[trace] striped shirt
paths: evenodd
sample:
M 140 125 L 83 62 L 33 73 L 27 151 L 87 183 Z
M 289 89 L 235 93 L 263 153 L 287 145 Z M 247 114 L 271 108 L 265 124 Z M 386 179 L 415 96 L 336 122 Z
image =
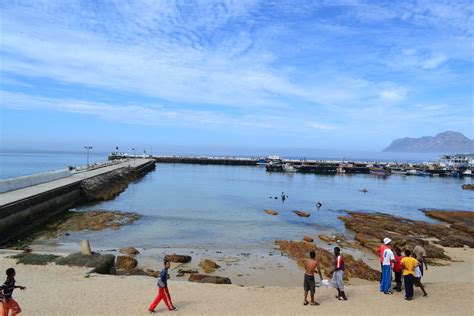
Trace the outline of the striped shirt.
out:
M 15 287 L 15 279 L 12 277 L 7 277 L 6 281 L 5 282 L 1 287 L 2 291 L 3 289 L 3 294 L 5 298 L 6 299 L 10 299 L 12 298 L 12 294 Z

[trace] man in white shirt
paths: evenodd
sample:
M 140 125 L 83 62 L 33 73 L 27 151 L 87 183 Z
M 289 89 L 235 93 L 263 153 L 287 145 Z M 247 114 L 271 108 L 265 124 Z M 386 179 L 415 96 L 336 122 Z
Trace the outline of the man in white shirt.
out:
M 386 243 L 388 247 L 383 251 L 382 272 L 381 280 L 380 285 L 380 291 L 385 293 L 383 294 L 393 294 L 390 289 L 391 288 L 392 268 L 392 264 L 395 260 L 395 256 L 390 248 L 391 239 L 387 238 L 388 243 Z

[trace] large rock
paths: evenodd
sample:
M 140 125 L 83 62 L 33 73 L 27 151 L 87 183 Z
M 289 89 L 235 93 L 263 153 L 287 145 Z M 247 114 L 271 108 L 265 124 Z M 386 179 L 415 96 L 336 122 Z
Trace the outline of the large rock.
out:
M 115 256 L 110 254 L 101 255 L 97 253 L 93 253 L 89 256 L 85 256 L 80 253 L 73 253 L 66 257 L 60 258 L 56 260 L 56 264 L 61 265 L 75 266 L 90 267 L 94 269 L 91 272 L 102 274 L 115 274 Z
M 93 255 L 92 254 L 92 253 L 89 241 L 87 240 L 82 240 L 80 246 L 80 250 L 82 255 L 87 256 Z
M 132 247 L 125 247 L 127 248 L 122 248 L 118 251 L 121 253 L 129 255 L 136 255 L 140 253 L 136 248 Z
M 116 259 L 116 269 L 124 269 L 129 270 L 137 267 L 138 263 L 136 259 L 128 256 L 117 256 Z
M 467 190 L 474 190 L 474 184 L 463 184 L 462 187 L 462 189 Z
M 211 273 L 220 268 L 220 266 L 216 263 L 214 261 L 207 259 L 203 259 L 199 264 L 199 266 L 203 269 L 205 273 Z
M 164 260 L 165 260 L 176 263 L 187 263 L 191 261 L 192 257 L 187 255 L 181 255 L 174 254 L 170 255 L 165 255 Z
M 133 268 L 131 269 L 118 269 L 116 272 L 117 275 L 124 275 L 129 276 L 133 275 L 146 276 L 151 276 L 156 277 L 150 273 L 149 273 L 138 268 Z
M 319 248 L 313 243 L 301 241 L 295 241 L 277 240 L 276 243 L 282 251 L 287 253 L 292 259 L 296 260 L 297 264 L 304 268 L 306 259 L 309 258 L 309 252 L 314 251 L 317 253 L 317 257 L 320 262 L 320 266 L 322 270 L 327 277 L 331 277 L 334 266 L 334 254 L 326 249 Z M 344 277 L 346 280 L 353 277 L 374 281 L 380 279 L 380 272 L 377 271 L 371 268 L 361 260 L 355 260 L 352 255 L 343 253 L 342 255 L 345 265 L 345 273 Z
M 472 233 L 463 228 L 459 229 L 459 225 L 435 224 L 398 217 L 380 213 L 348 212 L 348 216 L 341 216 L 340 219 L 344 221 L 346 228 L 350 229 L 356 232 L 355 239 L 362 245 L 368 248 L 378 255 L 377 250 L 383 238 L 388 237 L 392 239 L 392 246 L 404 249 L 412 249 L 417 245 L 422 245 L 426 250 L 428 259 L 450 259 L 445 253 L 443 249 L 435 244 L 439 244 L 448 247 L 460 247 L 467 244 L 470 247 L 474 247 L 474 237 Z M 433 241 L 427 241 L 429 239 Z
M 474 211 L 458 211 L 438 210 L 424 209 L 423 211 L 425 215 L 451 224 L 451 227 L 465 232 L 469 234 L 470 236 L 474 238 Z
M 297 215 L 301 217 L 309 217 L 310 215 L 310 213 L 302 211 L 294 210 L 293 212 Z
M 188 281 L 192 282 L 201 283 L 225 284 L 232 284 L 231 280 L 229 278 L 225 277 L 216 276 L 212 276 L 200 274 L 190 274 Z

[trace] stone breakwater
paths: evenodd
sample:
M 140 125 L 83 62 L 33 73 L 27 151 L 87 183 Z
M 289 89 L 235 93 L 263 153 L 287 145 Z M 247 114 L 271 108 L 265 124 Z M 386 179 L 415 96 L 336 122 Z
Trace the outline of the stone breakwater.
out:
M 134 161 L 128 161 L 112 166 L 91 170 L 76 174 L 64 179 L 60 179 L 36 186 L 29 187 L 1 194 L 0 217 L 0 246 L 8 245 L 21 237 L 28 235 L 33 230 L 62 214 L 68 210 L 86 202 L 111 199 L 126 189 L 129 183 L 138 179 L 155 168 L 154 160 L 138 159 Z

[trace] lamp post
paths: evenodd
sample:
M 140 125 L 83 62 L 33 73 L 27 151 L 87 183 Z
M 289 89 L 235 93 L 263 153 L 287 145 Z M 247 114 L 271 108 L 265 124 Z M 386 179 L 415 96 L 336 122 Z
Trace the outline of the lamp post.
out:
M 136 155 L 135 148 L 132 148 L 132 150 L 134 153 L 134 166 L 135 164 Z
M 84 146 L 84 147 L 87 151 L 87 170 L 89 167 L 89 156 L 90 150 L 94 147 L 90 146 Z

